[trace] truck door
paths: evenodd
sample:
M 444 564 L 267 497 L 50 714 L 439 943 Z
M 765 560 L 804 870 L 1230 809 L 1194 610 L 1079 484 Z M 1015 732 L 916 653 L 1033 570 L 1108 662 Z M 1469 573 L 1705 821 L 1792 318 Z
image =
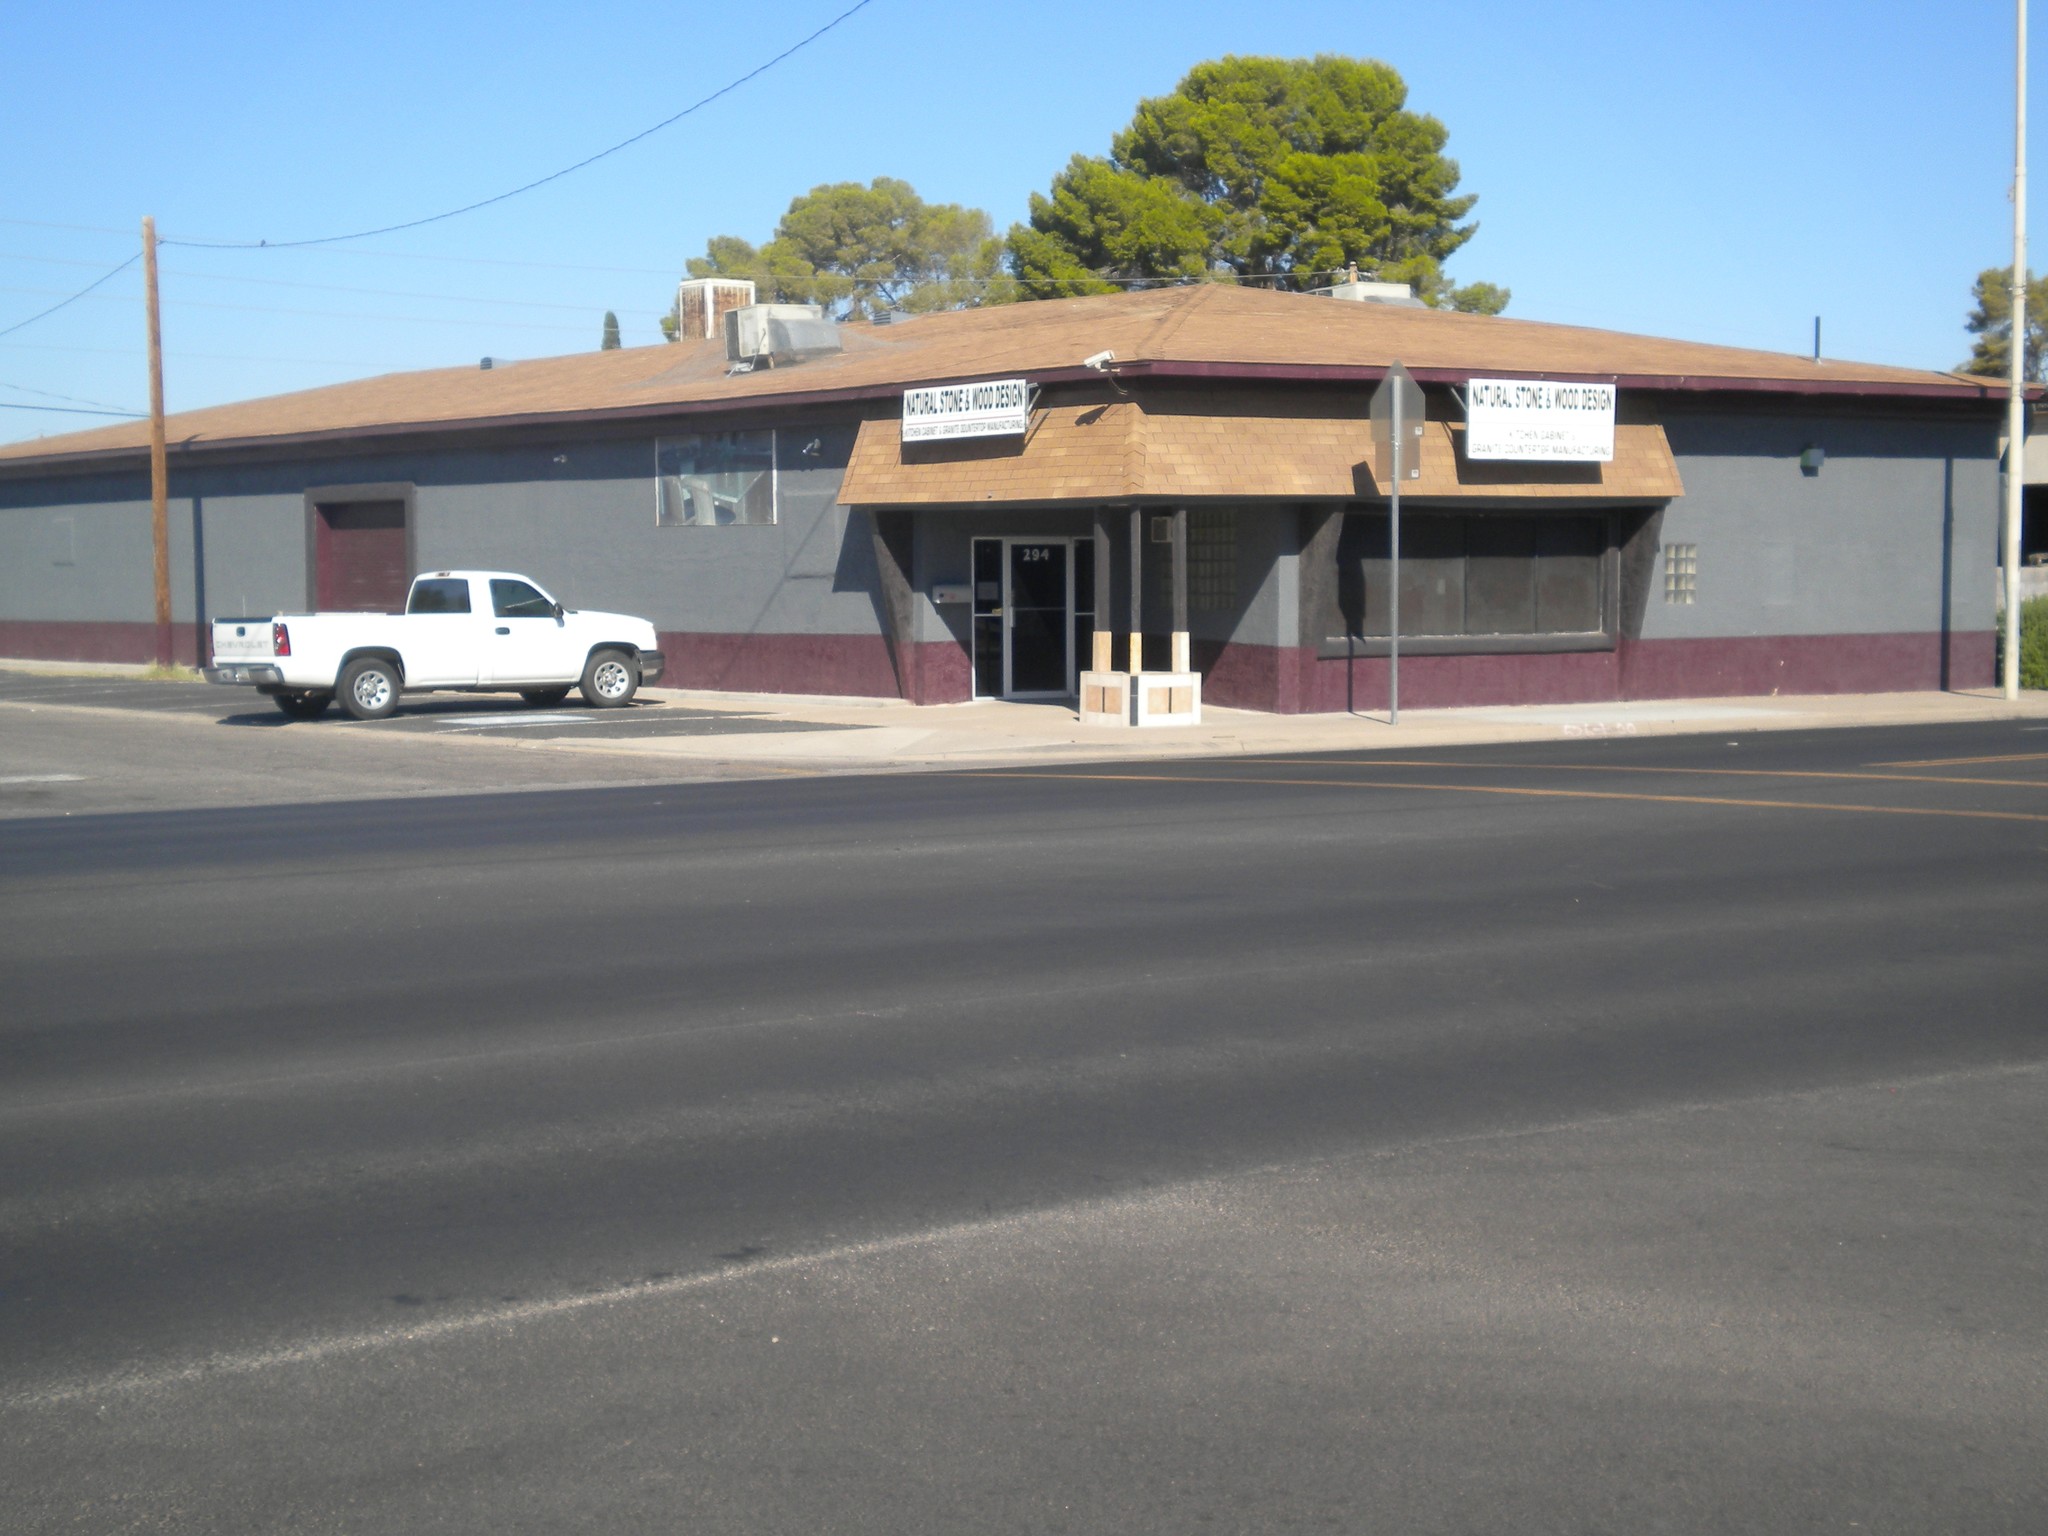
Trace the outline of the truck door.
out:
M 407 685 L 420 687 L 474 685 L 479 679 L 478 658 L 488 637 L 488 619 L 472 603 L 471 583 L 467 578 L 422 576 L 413 583 L 404 618 L 398 622 Z
M 574 651 L 565 621 L 557 617 L 553 600 L 526 581 L 508 578 L 490 578 L 491 616 L 485 640 L 482 681 L 489 684 L 568 683 L 580 678 L 584 657 Z

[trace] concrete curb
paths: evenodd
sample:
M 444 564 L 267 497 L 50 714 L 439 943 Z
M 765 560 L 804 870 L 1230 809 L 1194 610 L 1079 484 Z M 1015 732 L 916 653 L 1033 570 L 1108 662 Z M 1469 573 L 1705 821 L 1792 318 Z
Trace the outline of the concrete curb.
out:
M 915 772 L 1078 763 L 1108 764 L 1307 753 L 1426 750 L 1446 747 L 1620 737 L 1715 734 L 2007 720 L 2048 720 L 2048 692 L 2027 693 L 2011 704 L 1993 691 L 1599 702 L 1408 711 L 1397 728 L 1380 717 L 1337 715 L 1284 716 L 1209 707 L 1200 726 L 1120 731 L 1083 726 L 1071 706 L 993 702 L 919 707 L 898 700 L 650 688 L 642 695 L 651 703 L 758 716 L 798 729 L 605 739 L 552 737 L 536 739 L 431 733 L 377 734 L 378 741 L 431 740 L 475 751 L 505 750 L 638 759 L 651 770 L 663 763 L 690 779 Z M 50 676 L 139 678 L 147 669 L 134 665 L 0 661 L 0 669 Z

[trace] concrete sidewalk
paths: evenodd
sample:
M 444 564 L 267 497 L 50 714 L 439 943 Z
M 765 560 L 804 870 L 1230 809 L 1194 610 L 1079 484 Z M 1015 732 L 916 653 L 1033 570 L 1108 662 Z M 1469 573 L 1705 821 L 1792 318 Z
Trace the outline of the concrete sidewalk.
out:
M 363 748 L 377 741 L 398 752 L 431 739 L 474 751 L 536 753 L 632 760 L 640 773 L 683 778 L 740 778 L 788 773 L 869 773 L 1070 762 L 1108 763 L 1307 752 L 1400 751 L 1490 743 L 2028 719 L 2048 724 L 2048 692 L 2032 692 L 2009 704 L 1994 691 L 1604 702 L 1404 711 L 1398 727 L 1381 715 L 1279 715 L 1206 706 L 1200 726 L 1135 729 L 1082 725 L 1071 704 L 990 702 L 918 707 L 898 700 L 651 688 L 642 692 L 643 705 L 681 707 L 780 722 L 782 730 L 540 739 L 343 733 Z M 0 661 L 0 669 L 49 675 L 139 678 L 140 665 Z M 317 724 L 292 734 L 303 745 L 319 739 Z
M 1200 726 L 1127 729 L 1082 725 L 1071 705 L 997 702 L 918 707 L 895 701 L 653 689 L 646 696 L 692 707 L 716 706 L 821 728 L 757 736 L 665 737 L 574 743 L 576 750 L 832 772 L 920 769 L 1074 761 L 1107 762 L 1311 752 L 1393 750 L 1520 741 L 2038 719 L 2048 725 L 2048 693 L 2029 693 L 2010 704 L 1994 691 L 1639 701 L 1404 711 L 1397 727 L 1381 715 L 1278 715 L 1205 706 Z

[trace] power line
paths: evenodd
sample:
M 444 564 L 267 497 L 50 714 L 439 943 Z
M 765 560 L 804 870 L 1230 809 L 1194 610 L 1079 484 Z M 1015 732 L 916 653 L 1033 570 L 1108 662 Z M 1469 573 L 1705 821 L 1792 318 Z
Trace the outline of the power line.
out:
M 136 419 L 141 419 L 145 413 L 36 404 L 6 401 L 0 401 L 0 409 L 22 410 Z
M 275 355 L 218 354 L 173 348 L 171 354 L 174 359 L 231 362 L 270 365 L 311 366 L 353 369 L 389 367 L 389 358 L 371 359 L 325 359 Z M 123 348 L 32 343 L 0 342 L 0 349 L 11 351 L 61 352 L 68 356 L 89 355 L 135 359 L 144 351 L 140 344 Z M 460 366 L 452 362 L 443 366 Z
M 162 275 L 211 282 L 488 305 L 584 312 L 592 308 L 589 303 L 571 304 L 491 298 L 468 294 L 456 294 L 324 284 L 203 271 L 181 267 L 162 267 Z M 101 262 L 0 251 L 0 261 L 97 269 Z M 634 275 L 671 276 L 669 269 L 647 269 L 577 268 L 569 267 L 562 270 L 604 272 L 625 271 Z M 12 288 L 3 290 L 21 293 L 63 291 Z M 619 311 L 623 314 L 656 315 L 661 311 Z M 335 252 L 349 255 L 398 254 L 374 252 Z M 524 266 L 551 266 L 543 263 L 503 263 Z
M 0 337 L 4 337 L 55 313 L 89 294 L 140 260 L 139 251 L 93 282 L 54 305 L 0 331 Z
M 412 229 L 450 219 L 522 195 L 592 165 L 676 123 L 747 84 L 844 23 L 875 0 L 857 0 L 854 5 L 775 57 L 666 119 L 576 163 L 514 189 L 439 214 L 354 233 L 293 241 L 215 242 L 166 239 L 160 243 L 176 246 L 216 249 L 289 249 L 334 244 Z
M 180 268 L 163 268 L 163 275 L 205 281 L 379 297 L 394 297 L 419 300 L 582 313 L 588 313 L 593 305 L 490 298 L 466 295 L 309 283 L 286 280 L 198 272 Z M 665 311 L 616 309 L 615 313 L 653 319 Z
M 437 316 L 386 314 L 247 304 L 179 298 L 168 306 L 180 310 L 198 309 L 322 319 L 357 320 L 410 324 L 426 324 L 548 331 L 581 335 L 588 327 L 557 322 L 502 319 L 490 316 Z M 587 314 L 598 313 L 592 305 L 578 306 L 540 306 L 551 308 L 560 307 Z M 646 319 L 655 315 L 654 311 L 615 311 Z M 98 297 L 107 302 L 127 303 L 131 301 L 104 294 Z M 34 291 L 0 286 L 0 293 Z
M 506 267 L 539 270 L 675 278 L 675 268 L 645 268 L 592 264 L 527 261 L 513 258 L 465 256 L 409 251 L 343 249 L 322 249 L 319 255 L 357 258 L 411 260 L 470 266 Z M 269 246 L 265 250 L 279 250 L 287 247 Z
M 103 261 L 33 255 L 24 252 L 0 251 L 0 261 L 17 261 L 43 265 L 54 265 L 97 270 L 103 266 Z
M 134 415 L 143 414 L 113 407 L 110 403 L 85 397 L 75 397 L 57 392 L 0 381 L 0 388 L 37 395 L 45 398 L 64 401 L 81 406 L 100 406 L 124 415 Z
M 411 251 L 373 250 L 323 250 L 320 255 L 359 258 L 410 260 L 462 265 L 506 267 L 539 270 L 674 278 L 674 268 L 646 268 L 591 264 L 530 261 L 499 257 L 472 257 Z M 30 255 L 22 252 L 0 252 L 0 260 L 16 260 L 43 264 L 93 268 L 100 263 L 77 259 Z M 206 241 L 201 248 L 239 249 L 243 248 Z M 26 224 L 30 221 L 0 219 L 0 225 Z M 37 227 L 86 228 L 82 226 L 30 225 Z M 267 250 L 280 250 L 288 248 L 276 245 L 260 247 Z M 208 276 L 182 269 L 184 275 Z
M 135 231 L 104 226 L 95 226 L 47 221 L 37 221 L 8 218 L 0 218 L 0 224 L 14 227 L 35 228 L 129 236 L 133 235 Z

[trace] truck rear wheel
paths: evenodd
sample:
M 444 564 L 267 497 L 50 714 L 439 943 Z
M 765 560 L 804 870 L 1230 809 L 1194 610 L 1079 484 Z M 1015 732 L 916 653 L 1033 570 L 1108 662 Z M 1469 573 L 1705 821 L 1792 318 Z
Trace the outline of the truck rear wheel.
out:
M 593 708 L 623 707 L 633 699 L 639 684 L 638 665 L 631 655 L 623 650 L 607 648 L 593 652 L 587 664 L 580 686 L 582 697 Z
M 295 720 L 312 720 L 324 714 L 334 702 L 335 694 L 327 689 L 302 691 L 282 692 L 273 695 L 273 700 L 279 710 L 289 718 Z
M 342 670 L 338 683 L 338 694 L 345 710 L 357 720 L 374 720 L 386 718 L 394 712 L 400 695 L 400 679 L 396 665 L 380 657 L 363 657 L 349 663 Z

